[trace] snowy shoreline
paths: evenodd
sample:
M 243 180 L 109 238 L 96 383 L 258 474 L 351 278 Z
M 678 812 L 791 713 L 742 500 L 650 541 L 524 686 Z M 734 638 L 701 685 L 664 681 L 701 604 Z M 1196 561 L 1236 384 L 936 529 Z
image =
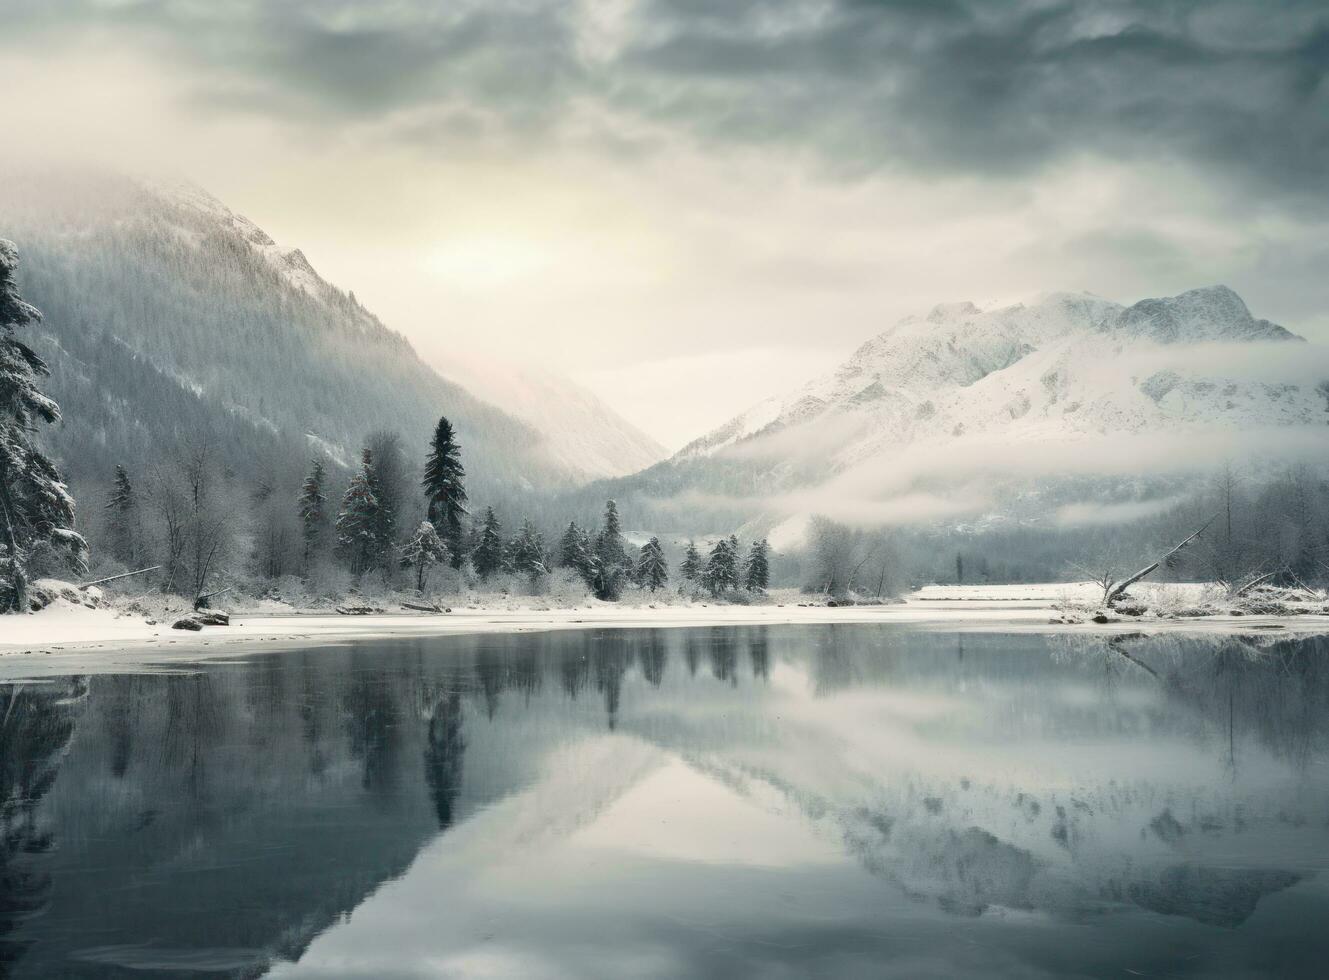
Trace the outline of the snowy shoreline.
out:
M 108 609 L 62 608 L 0 620 L 0 681 L 79 672 L 109 672 L 141 669 L 177 661 L 249 654 L 265 650 L 379 640 L 422 639 L 451 635 L 569 630 L 844 624 L 878 624 L 939 631 L 1050 634 L 1188 633 L 1267 636 L 1274 631 L 1291 636 L 1329 634 L 1329 615 L 1274 616 L 1124 617 L 1114 622 L 1055 622 L 1062 604 L 1080 598 L 1081 586 L 1058 584 L 978 587 L 931 587 L 911 594 L 903 603 L 828 607 L 793 593 L 775 595 L 776 603 L 763 605 L 598 603 L 560 608 L 541 607 L 538 600 L 523 600 L 525 605 L 467 607 L 446 613 L 388 612 L 349 617 L 327 611 L 273 610 L 235 611 L 229 626 L 188 633 Z

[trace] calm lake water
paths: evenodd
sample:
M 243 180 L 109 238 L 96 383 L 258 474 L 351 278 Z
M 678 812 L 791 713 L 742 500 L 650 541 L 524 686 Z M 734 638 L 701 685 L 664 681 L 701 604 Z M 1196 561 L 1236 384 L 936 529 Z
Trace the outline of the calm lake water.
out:
M 50 683 L 0 686 L 0 973 L 21 977 L 166 976 L 429 977 L 1323 976 L 1329 953 L 1329 648 L 1325 640 L 1150 638 L 1101 639 L 926 633 L 876 625 L 577 632 L 385 642 L 264 654 L 146 674 L 69 677 Z

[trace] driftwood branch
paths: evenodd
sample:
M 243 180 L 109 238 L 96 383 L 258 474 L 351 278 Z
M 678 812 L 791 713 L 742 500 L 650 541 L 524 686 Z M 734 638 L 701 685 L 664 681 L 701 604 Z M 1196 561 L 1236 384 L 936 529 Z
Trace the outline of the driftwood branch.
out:
M 153 571 L 160 569 L 162 565 L 157 565 L 136 570 L 118 574 L 83 583 L 76 586 L 77 590 L 84 590 L 91 587 L 100 585 Z
M 434 604 L 417 603 L 403 600 L 400 604 L 403 608 L 416 611 L 439 613 L 443 611 L 438 605 Z
M 208 593 L 203 593 L 197 596 L 193 604 L 194 609 L 198 610 L 205 607 L 209 600 L 233 590 L 231 586 Z
M 1106 604 L 1110 606 L 1124 597 L 1128 588 L 1154 572 L 1161 565 L 1172 566 L 1176 558 L 1182 550 L 1199 538 L 1216 519 L 1216 514 L 1202 526 L 1174 547 L 1159 560 L 1152 563 L 1110 588 L 1106 598 Z
M 1235 589 L 1231 593 L 1232 597 L 1236 598 L 1244 596 L 1252 590 L 1275 576 L 1278 571 L 1269 571 L 1255 576 Z

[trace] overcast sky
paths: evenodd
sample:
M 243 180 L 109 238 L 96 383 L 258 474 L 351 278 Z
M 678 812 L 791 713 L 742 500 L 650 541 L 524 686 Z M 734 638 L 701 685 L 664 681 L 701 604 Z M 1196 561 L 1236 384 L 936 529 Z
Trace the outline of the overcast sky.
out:
M 518 356 L 574 375 L 672 448 L 754 402 L 829 367 L 900 316 L 949 300 L 1006 301 L 1050 289 L 1085 289 L 1123 302 L 1223 281 L 1243 295 L 1256 314 L 1329 341 L 1329 9 L 1314 2 L 1022 2 L 1018 0 L 472 0 L 0 0 L 0 85 L 5 86 L 2 153 L 16 146 L 186 172 L 360 298 L 444 369 L 450 356 Z

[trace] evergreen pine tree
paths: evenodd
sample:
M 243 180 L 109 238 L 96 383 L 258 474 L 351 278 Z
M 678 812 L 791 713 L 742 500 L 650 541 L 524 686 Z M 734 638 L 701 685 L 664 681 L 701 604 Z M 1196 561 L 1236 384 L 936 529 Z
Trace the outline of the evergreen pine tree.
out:
M 679 568 L 680 573 L 683 579 L 688 582 L 697 582 L 704 571 L 703 561 L 694 541 L 690 540 Z
M 726 539 L 722 538 L 712 548 L 702 575 L 702 583 L 714 596 L 718 596 L 723 592 L 737 586 L 737 553 L 735 547 L 735 537 Z
M 747 590 L 753 592 L 767 590 L 769 583 L 769 546 L 765 538 L 753 543 L 746 560 L 744 571 L 744 585 Z
M 447 418 L 441 417 L 437 424 L 426 463 L 423 481 L 423 487 L 428 504 L 427 515 L 451 551 L 453 568 L 460 568 L 464 558 L 462 518 L 467 514 L 466 506 L 467 496 L 464 486 L 465 471 L 460 460 L 460 451 L 455 441 L 453 427 Z
M 109 550 L 114 558 L 128 566 L 133 565 L 138 557 L 139 513 L 138 496 L 123 465 L 116 464 L 112 489 L 105 505 L 107 516 L 107 538 Z
M 336 522 L 339 552 L 347 563 L 351 572 L 358 575 L 375 566 L 378 550 L 379 502 L 373 487 L 373 463 L 371 450 L 365 449 L 362 455 L 362 467 L 353 477 L 343 497 L 341 509 Z
M 561 567 L 570 568 L 581 572 L 585 563 L 585 537 L 584 533 L 575 521 L 571 521 L 560 539 L 558 558 L 558 562 Z
M 503 562 L 504 543 L 502 537 L 502 528 L 491 506 L 486 511 L 479 533 L 477 543 L 471 555 L 471 560 L 477 574 L 484 579 L 502 570 Z
M 635 578 L 638 584 L 654 592 L 668 582 L 668 565 L 658 538 L 652 537 L 640 550 L 635 572 Z
M 397 521 L 401 506 L 404 486 L 404 465 L 398 436 L 393 432 L 381 431 L 371 435 L 368 441 L 372 460 L 367 469 L 370 486 L 379 504 L 374 516 L 372 565 L 389 574 L 397 544 Z
M 50 374 L 45 362 L 17 336 L 18 329 L 37 322 L 42 314 L 20 298 L 13 275 L 18 259 L 15 245 L 0 238 L 0 547 L 0 612 L 28 610 L 27 587 L 31 549 L 38 545 L 56 546 L 66 551 L 75 568 L 84 567 L 88 544 L 74 529 L 74 503 L 52 461 L 39 448 L 32 437 L 38 423 L 56 423 L 61 417 L 59 406 L 39 390 L 37 380 Z
M 604 523 L 595 543 L 595 554 L 606 568 L 619 570 L 620 574 L 630 567 L 631 563 L 628 557 L 621 531 L 621 526 L 615 500 L 606 501 Z
M 621 531 L 621 526 L 615 500 L 607 500 L 603 525 L 595 540 L 585 574 L 588 583 L 598 598 L 607 601 L 615 601 L 620 597 L 623 580 L 632 573 L 633 563 L 628 555 Z
M 322 549 L 327 527 L 327 515 L 326 510 L 327 496 L 325 490 L 326 472 L 324 462 L 315 458 L 309 474 L 302 485 L 298 500 L 298 508 L 303 544 L 303 569 L 307 574 L 316 555 Z
M 422 521 L 412 536 L 402 549 L 401 560 L 403 567 L 412 568 L 416 571 L 416 591 L 423 594 L 426 586 L 428 570 L 432 565 L 445 563 L 450 559 L 448 550 L 433 524 L 428 521 Z

